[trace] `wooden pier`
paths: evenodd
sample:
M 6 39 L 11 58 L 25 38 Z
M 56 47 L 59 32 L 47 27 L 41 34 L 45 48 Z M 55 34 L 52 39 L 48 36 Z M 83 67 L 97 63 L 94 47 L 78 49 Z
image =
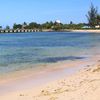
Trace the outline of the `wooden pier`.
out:
M 8 30 L 0 30 L 0 33 L 21 33 L 34 32 L 40 32 L 42 30 L 36 29 L 19 29 L 13 30 L 15 29 L 10 29 Z

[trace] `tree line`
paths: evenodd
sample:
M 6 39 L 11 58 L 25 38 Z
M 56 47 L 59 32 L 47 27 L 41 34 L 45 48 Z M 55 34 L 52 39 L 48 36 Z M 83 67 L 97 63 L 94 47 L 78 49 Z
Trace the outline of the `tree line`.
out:
M 34 22 L 29 23 L 29 24 L 25 22 L 21 24 L 18 24 L 14 23 L 13 28 L 13 29 L 17 30 L 15 29 L 42 29 L 40 30 L 45 29 L 51 29 L 57 31 L 58 31 L 62 29 L 78 29 L 82 28 L 85 24 L 86 23 L 82 23 L 76 24 L 71 21 L 69 24 L 58 23 L 55 21 L 56 22 L 50 21 L 48 22 L 44 22 L 46 23 L 41 24 Z M 6 28 L 7 30 L 12 28 L 9 27 L 11 26 L 6 26 L 5 30 Z M 0 26 L 0 29 L 2 29 L 2 26 Z
M 92 28 L 94 28 L 98 25 L 100 29 L 100 14 L 98 12 L 98 8 L 96 6 L 95 8 L 93 4 L 91 4 L 90 9 L 88 12 L 87 17 L 89 26 Z
M 13 28 L 14 29 L 50 29 L 58 31 L 62 29 L 76 29 L 91 28 L 95 28 L 97 26 L 100 26 L 100 13 L 99 15 L 98 10 L 96 6 L 95 8 L 93 4 L 91 4 L 90 8 L 86 16 L 87 17 L 88 23 L 80 23 L 76 24 L 71 21 L 70 22 L 69 24 L 57 23 L 56 21 L 54 22 L 52 21 L 46 22 L 42 24 L 36 23 L 38 22 L 33 22 L 29 23 L 29 24 L 25 22 L 21 24 L 18 24 L 14 23 Z M 10 29 L 10 26 L 6 26 L 5 30 L 6 29 Z M 0 29 L 2 29 L 2 26 L 0 26 Z M 100 28 L 100 27 L 97 27 L 99 28 Z

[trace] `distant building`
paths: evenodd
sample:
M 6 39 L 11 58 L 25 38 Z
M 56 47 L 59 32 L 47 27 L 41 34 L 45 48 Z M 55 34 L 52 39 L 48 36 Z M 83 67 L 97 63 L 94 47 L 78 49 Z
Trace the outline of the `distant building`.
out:
M 59 20 L 54 21 L 59 24 L 62 22 Z
M 82 24 L 85 25 L 81 28 L 86 29 L 92 28 L 88 25 L 90 24 L 84 23 Z
M 95 28 L 100 28 L 100 25 L 96 25 Z
M 90 26 L 84 26 L 81 28 L 86 29 L 90 28 Z

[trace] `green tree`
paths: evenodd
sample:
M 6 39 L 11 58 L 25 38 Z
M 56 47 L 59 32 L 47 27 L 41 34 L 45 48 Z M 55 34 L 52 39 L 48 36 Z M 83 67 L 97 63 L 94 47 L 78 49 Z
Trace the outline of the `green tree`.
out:
M 95 28 L 95 26 L 97 23 L 97 19 L 98 11 L 96 6 L 95 8 L 93 4 L 91 4 L 90 9 L 88 12 L 87 16 L 88 22 L 91 28 Z
M 25 21 L 22 26 L 23 29 L 27 29 L 27 23 Z
M 72 20 L 71 22 L 70 20 L 70 24 L 73 24 Z
M 13 26 L 13 29 L 22 29 L 22 25 L 20 24 L 16 24 L 16 22 Z
M 9 30 L 10 28 L 11 27 L 7 25 L 6 28 L 6 30 Z
M 27 26 L 27 23 L 25 22 L 24 21 L 23 25 Z
M 32 22 L 30 23 L 29 23 L 28 27 L 29 29 L 33 29 L 36 28 L 36 29 L 40 27 L 40 24 L 35 23 L 37 22 Z
M 0 26 L 0 30 L 2 30 L 2 26 Z
M 53 28 L 52 29 L 56 31 L 61 31 L 62 27 L 63 29 L 63 24 L 61 23 L 54 22 Z
M 98 13 L 97 18 L 97 25 L 100 25 L 100 15 Z
M 42 24 L 42 28 L 45 29 L 51 29 L 54 24 L 51 20 L 50 22 L 45 22 L 47 23 Z

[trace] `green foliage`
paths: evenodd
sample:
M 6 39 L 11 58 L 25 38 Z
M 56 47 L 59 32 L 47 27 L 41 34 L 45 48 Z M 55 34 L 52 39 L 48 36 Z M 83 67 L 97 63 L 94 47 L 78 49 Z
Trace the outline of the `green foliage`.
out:
M 42 28 L 45 29 L 51 29 L 54 24 L 51 20 L 50 22 L 47 22 L 41 25 Z
M 10 26 L 6 26 L 6 29 L 9 30 L 10 28 Z
M 100 15 L 98 13 L 97 18 L 97 25 L 100 25 Z
M 27 26 L 27 23 L 25 22 L 22 24 L 25 26 Z
M 84 27 L 84 23 L 75 24 L 71 23 L 72 24 L 65 24 L 63 25 L 63 29 L 82 29 Z
M 72 20 L 71 22 L 70 20 L 70 24 L 73 24 Z
M 16 24 L 16 22 L 13 26 L 13 29 L 33 29 L 46 30 L 46 29 L 50 30 L 48 29 L 56 31 L 61 31 L 63 29 L 83 29 L 92 28 L 90 29 L 95 28 L 96 25 L 100 25 L 100 14 L 98 14 L 98 10 L 96 6 L 95 8 L 94 6 L 91 2 L 91 5 L 87 15 L 86 16 L 88 20 L 88 24 L 82 23 L 76 24 L 72 22 L 74 21 L 70 21 L 70 23 L 68 24 L 64 24 L 57 22 L 51 22 L 53 21 L 48 22 L 48 21 L 42 24 L 37 24 L 39 23 L 33 22 L 29 23 L 29 24 L 25 22 L 22 24 Z M 10 29 L 10 27 L 8 26 L 6 26 L 6 29 Z M 1 31 L 2 30 L 2 26 L 0 26 Z
M 28 28 L 31 29 L 39 28 L 39 24 L 38 24 L 35 22 L 31 22 L 30 24 L 29 22 Z
M 84 23 L 74 24 L 71 20 L 70 24 L 65 24 L 49 21 L 51 22 L 47 22 L 43 24 L 39 24 L 35 22 L 32 22 L 28 24 L 25 22 L 22 24 L 16 24 L 16 22 L 13 26 L 13 29 L 41 29 L 39 30 L 46 29 L 50 29 L 56 31 L 61 31 L 63 29 L 82 29 L 83 26 L 84 28 Z M 10 26 L 6 27 L 6 29 L 11 29 L 8 27 Z M 98 18 L 99 18 L 99 17 L 98 16 Z
M 63 25 L 64 24 L 60 23 L 55 22 L 53 25 L 53 28 L 52 29 L 56 31 L 61 31 L 59 30 L 63 29 Z
M 13 26 L 13 29 L 22 29 L 22 25 L 20 24 L 16 24 L 16 22 Z
M 95 28 L 95 26 L 97 23 L 97 19 L 98 11 L 96 6 L 95 8 L 93 4 L 91 4 L 90 10 L 88 12 L 87 16 L 88 22 L 91 28 Z
M 2 26 L 0 26 L 0 29 L 2 29 Z

